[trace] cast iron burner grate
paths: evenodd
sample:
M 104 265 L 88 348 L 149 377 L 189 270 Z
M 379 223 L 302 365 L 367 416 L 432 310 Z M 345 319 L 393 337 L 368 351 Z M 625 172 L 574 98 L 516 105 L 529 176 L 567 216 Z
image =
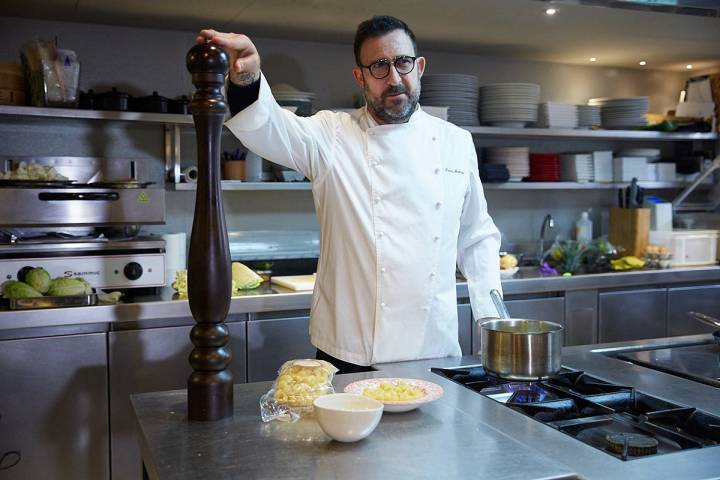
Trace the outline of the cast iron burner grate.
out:
M 504 380 L 487 374 L 482 366 L 473 366 L 449 369 L 431 368 L 434 372 L 545 424 L 622 460 L 630 460 L 644 456 L 659 455 L 685 450 L 710 447 L 720 445 L 720 418 L 699 411 L 693 408 L 679 406 L 637 391 L 631 387 L 612 384 L 578 371 L 563 369 L 556 375 L 544 381 L 523 383 Z

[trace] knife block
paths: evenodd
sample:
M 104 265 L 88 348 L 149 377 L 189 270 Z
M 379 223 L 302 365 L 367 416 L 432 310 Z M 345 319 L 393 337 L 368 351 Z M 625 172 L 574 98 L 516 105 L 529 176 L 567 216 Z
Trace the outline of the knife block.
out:
M 624 255 L 633 255 L 641 258 L 648 243 L 650 227 L 650 209 L 646 208 L 611 208 L 609 219 L 609 233 L 608 238 L 610 242 L 616 246 L 622 246 L 625 250 Z

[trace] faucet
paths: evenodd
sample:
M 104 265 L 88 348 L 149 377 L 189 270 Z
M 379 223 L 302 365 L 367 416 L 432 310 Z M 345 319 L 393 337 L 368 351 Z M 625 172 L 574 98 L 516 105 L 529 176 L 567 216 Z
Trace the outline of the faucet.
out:
M 547 214 L 544 218 L 541 228 L 540 234 L 538 256 L 538 260 L 541 265 L 542 263 L 542 259 L 544 252 L 544 248 L 546 229 L 554 229 L 554 220 L 551 214 Z

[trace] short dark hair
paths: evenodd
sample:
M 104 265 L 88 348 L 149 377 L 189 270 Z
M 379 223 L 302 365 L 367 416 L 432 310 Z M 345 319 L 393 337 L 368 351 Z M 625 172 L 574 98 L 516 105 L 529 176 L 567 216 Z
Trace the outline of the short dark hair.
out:
M 417 45 L 415 35 L 405 22 L 395 17 L 389 16 L 375 16 L 360 23 L 357 29 L 354 41 L 354 53 L 357 66 L 362 66 L 360 58 L 360 52 L 362 45 L 366 39 L 373 37 L 379 37 L 396 30 L 401 30 L 405 32 L 410 39 L 412 43 L 415 55 L 417 55 Z

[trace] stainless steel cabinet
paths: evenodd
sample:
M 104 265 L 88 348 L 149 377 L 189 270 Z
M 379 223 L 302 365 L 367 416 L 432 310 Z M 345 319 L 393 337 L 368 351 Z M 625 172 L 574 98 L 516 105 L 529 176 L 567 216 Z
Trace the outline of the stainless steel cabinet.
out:
M 0 341 L 0 457 L 6 451 L 19 450 L 22 457 L 19 463 L 0 474 L 1 479 L 17 479 L 92 480 L 109 478 L 109 444 L 107 423 L 108 415 L 106 342 L 104 333 Z
M 666 335 L 666 306 L 667 296 L 666 289 L 646 289 L 640 290 L 609 292 L 602 292 L 598 294 L 599 314 L 599 330 L 598 335 L 600 343 L 622 341 L 636 340 L 662 337 Z
M 505 302 L 509 313 L 512 318 L 519 318 L 551 321 L 565 326 L 565 315 L 564 298 L 560 297 L 550 297 L 548 298 L 535 298 L 529 299 L 507 300 Z M 472 350 L 475 354 L 480 354 L 480 326 L 476 322 L 473 327 Z
M 315 358 L 316 348 L 310 344 L 309 327 L 309 314 L 305 311 L 296 313 L 281 312 L 274 314 L 258 314 L 250 319 L 247 330 L 247 367 L 248 381 L 252 382 L 274 380 L 281 365 L 288 360 L 300 358 Z
M 141 462 L 134 429 L 134 419 L 129 399 L 130 394 L 166 390 L 185 389 L 191 370 L 188 360 L 192 345 L 189 339 L 191 326 L 109 332 L 109 344 L 110 412 L 112 478 L 121 480 L 142 478 Z M 244 383 L 246 379 L 245 347 L 246 337 L 246 321 L 227 323 L 231 338 L 232 359 L 230 367 L 233 373 L 235 383 Z
M 672 288 L 668 288 L 668 336 L 688 335 L 713 332 L 713 328 L 705 325 L 690 317 L 687 312 L 694 311 L 720 318 L 720 284 L 710 286 L 699 286 Z
M 472 341 L 473 319 L 472 314 L 471 305 L 467 304 L 461 304 L 457 306 L 458 312 L 458 337 L 462 352 L 463 355 L 470 355 L 472 351 L 471 347 Z
M 597 343 L 598 323 L 598 291 L 593 289 L 588 290 L 565 291 L 565 330 L 564 339 L 567 346 L 592 344 Z

